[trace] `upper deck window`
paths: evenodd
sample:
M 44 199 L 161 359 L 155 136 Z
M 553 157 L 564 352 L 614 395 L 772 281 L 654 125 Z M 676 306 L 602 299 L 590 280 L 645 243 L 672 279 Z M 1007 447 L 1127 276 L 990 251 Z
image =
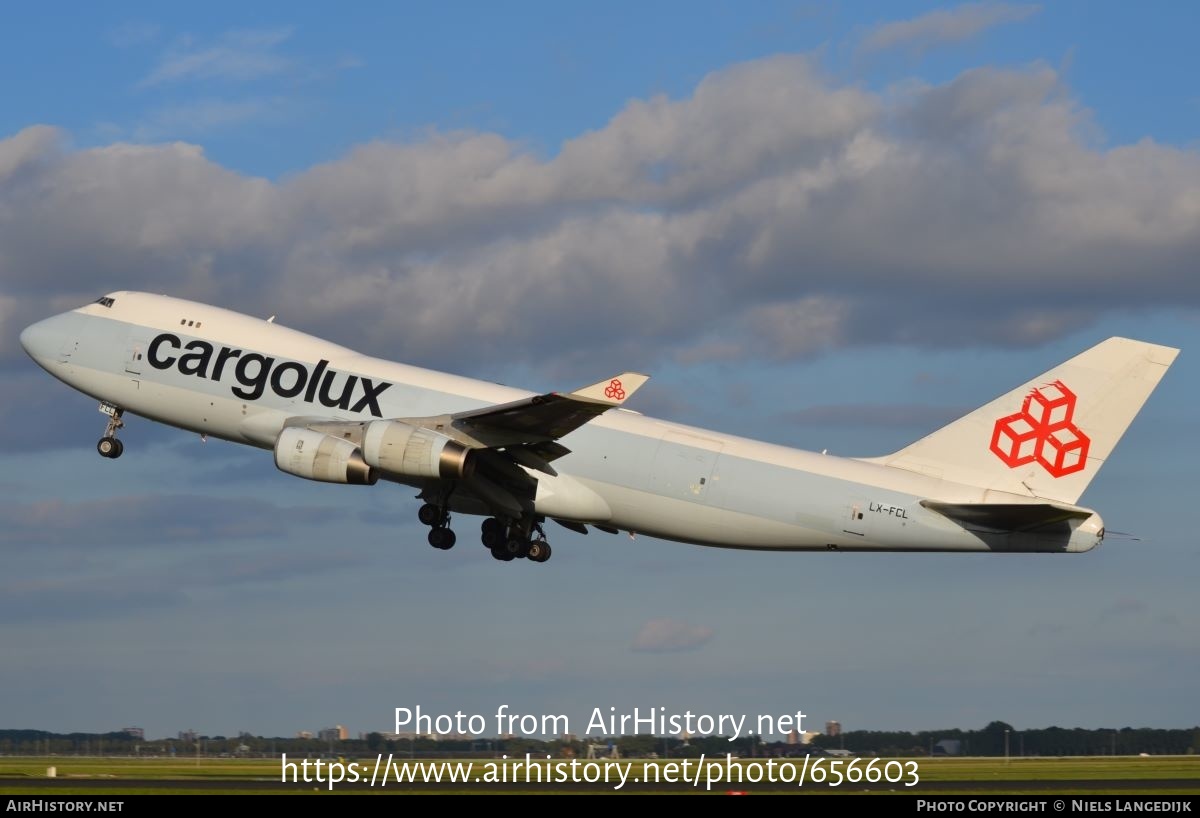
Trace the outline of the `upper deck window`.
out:
M 111 308 L 115 302 L 114 298 L 105 296 L 97 299 L 95 303 L 97 303 L 107 308 Z

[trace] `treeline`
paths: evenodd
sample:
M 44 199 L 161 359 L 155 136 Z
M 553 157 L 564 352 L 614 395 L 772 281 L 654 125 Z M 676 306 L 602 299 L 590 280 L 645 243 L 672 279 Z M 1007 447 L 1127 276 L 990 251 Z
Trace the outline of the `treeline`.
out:
M 142 741 L 125 732 L 95 733 L 77 733 L 61 734 L 37 730 L 0 730 L 0 754 L 11 755 L 50 754 L 99 755 L 132 755 L 136 753 L 136 748 Z
M 693 737 L 686 741 L 679 738 L 647 735 L 624 736 L 615 739 L 541 740 L 530 738 L 479 738 L 471 739 L 389 738 L 377 731 L 362 738 L 334 741 L 311 738 L 266 737 L 243 734 L 234 737 L 206 736 L 141 740 L 125 732 L 61 734 L 36 730 L 0 730 L 0 755 L 78 755 L 188 757 L 275 757 L 282 753 L 298 757 L 345 756 L 391 753 L 398 758 L 497 757 L 522 758 L 526 755 L 587 758 L 590 744 L 594 756 L 607 756 L 614 747 L 621 758 L 723 756 L 728 753 L 746 758 L 802 754 L 810 748 L 747 736 L 731 742 L 724 736 Z M 938 753 L 939 742 L 946 742 L 962 756 L 1071 756 L 1191 754 L 1200 753 L 1200 727 L 1181 729 L 1122 728 L 1118 729 L 1046 728 L 1019 730 L 997 720 L 980 730 L 954 729 L 916 732 L 878 731 L 849 731 L 836 736 L 818 735 L 809 746 L 824 750 L 844 750 L 860 756 L 920 757 Z
M 836 736 L 820 735 L 812 742 L 819 747 L 844 749 L 859 755 L 876 754 L 882 756 L 929 756 L 943 740 L 958 742 L 959 754 L 974 756 L 1003 756 L 1007 753 L 1011 756 L 1082 756 L 1154 754 L 1200 754 L 1200 727 L 1181 729 L 1122 728 L 1118 729 L 1048 728 L 1018 730 L 1001 721 L 994 721 L 979 731 L 954 729 L 922 732 L 852 731 Z

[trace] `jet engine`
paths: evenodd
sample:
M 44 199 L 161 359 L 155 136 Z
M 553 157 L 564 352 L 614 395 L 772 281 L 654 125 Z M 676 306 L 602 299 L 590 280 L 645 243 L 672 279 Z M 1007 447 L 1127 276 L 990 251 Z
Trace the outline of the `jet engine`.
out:
M 359 485 L 374 485 L 378 479 L 378 472 L 365 462 L 361 450 L 350 441 L 302 427 L 287 427 L 279 434 L 275 446 L 275 461 L 278 468 L 286 473 L 315 481 Z
M 387 473 L 409 477 L 458 479 L 470 477 L 474 470 L 474 461 L 471 448 L 437 432 L 400 421 L 374 421 L 367 424 L 363 434 L 362 453 L 366 463 Z

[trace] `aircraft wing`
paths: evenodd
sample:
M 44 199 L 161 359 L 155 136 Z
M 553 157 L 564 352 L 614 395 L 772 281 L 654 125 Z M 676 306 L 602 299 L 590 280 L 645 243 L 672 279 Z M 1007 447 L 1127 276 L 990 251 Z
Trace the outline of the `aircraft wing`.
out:
M 365 461 L 375 467 L 385 449 L 391 465 L 383 467 L 390 473 L 417 477 L 429 487 L 447 476 L 442 465 L 449 451 L 452 463 L 467 463 L 465 452 L 470 451 L 470 468 L 451 480 L 462 483 L 454 489 L 456 497 L 471 495 L 491 512 L 519 516 L 531 509 L 538 484 L 522 467 L 557 476 L 550 462 L 571 451 L 556 441 L 608 410 L 622 405 L 649 377 L 638 373 L 624 373 L 568 393 L 547 393 L 512 402 L 439 416 L 391 418 L 383 421 L 328 421 L 293 418 L 287 425 L 300 425 L 363 446 Z M 373 437 L 369 429 L 379 423 L 386 427 Z M 393 434 L 385 428 L 392 423 L 401 428 Z M 429 471 L 431 454 L 437 467 Z M 420 433 L 404 433 L 404 427 Z
M 648 376 L 640 373 L 624 373 L 566 394 L 555 392 L 539 395 L 513 402 L 456 413 L 449 417 L 454 428 L 489 448 L 526 446 L 547 460 L 566 454 L 567 449 L 551 442 L 568 434 L 611 408 L 620 406 L 648 380 Z

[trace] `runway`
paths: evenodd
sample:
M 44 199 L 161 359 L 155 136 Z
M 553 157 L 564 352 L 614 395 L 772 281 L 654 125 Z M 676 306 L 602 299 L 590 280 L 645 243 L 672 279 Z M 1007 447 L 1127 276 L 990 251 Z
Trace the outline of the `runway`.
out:
M 614 782 L 513 782 L 503 783 L 423 782 L 372 786 L 366 782 L 329 784 L 314 782 L 285 783 L 279 780 L 238 778 L 150 779 L 70 777 L 51 778 L 5 777 L 0 778 L 0 793 L 10 794 L 19 788 L 23 795 L 53 795 L 84 792 L 90 795 L 216 793 L 312 792 L 333 793 L 433 793 L 444 792 L 492 794 L 527 792 L 564 793 L 614 793 Z M 711 790 L 685 782 L 629 782 L 619 791 L 626 794 L 745 791 L 751 793 L 789 793 L 846 794 L 862 792 L 878 793 L 947 795 L 960 793 L 976 797 L 991 794 L 1006 797 L 1025 795 L 1044 797 L 1102 792 L 1109 797 L 1120 795 L 1179 797 L 1178 793 L 1200 793 L 1200 784 L 1194 779 L 1103 779 L 1054 780 L 1040 779 L 992 781 L 964 780 L 953 781 L 939 780 L 923 781 L 910 787 L 888 782 L 833 785 L 805 782 L 803 787 L 777 783 L 713 783 Z

